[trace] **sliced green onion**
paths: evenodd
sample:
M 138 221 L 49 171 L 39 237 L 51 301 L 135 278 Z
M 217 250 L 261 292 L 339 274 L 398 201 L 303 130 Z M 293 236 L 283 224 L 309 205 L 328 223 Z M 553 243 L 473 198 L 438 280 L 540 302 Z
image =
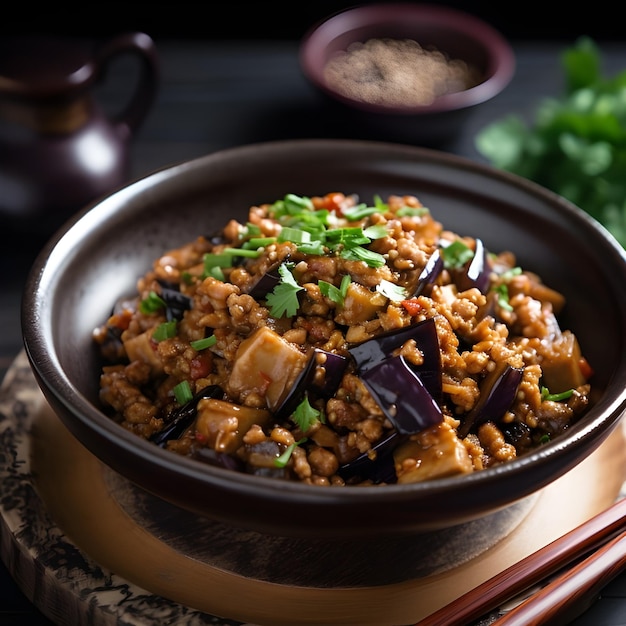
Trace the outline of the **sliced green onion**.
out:
M 560 393 L 550 393 L 546 387 L 541 387 L 541 400 L 553 401 L 557 402 L 569 399 L 573 394 L 575 390 L 574 389 L 570 389 Z
M 380 212 L 380 209 L 377 207 L 370 207 L 363 203 L 351 208 L 343 210 L 343 216 L 350 221 L 358 221 L 364 218 Z
M 308 243 L 311 241 L 311 233 L 307 231 L 300 229 L 286 226 L 282 228 L 280 233 L 278 237 L 279 242 Z
M 144 314 L 150 314 L 155 313 L 161 309 L 166 307 L 166 303 L 155 291 L 151 291 L 147 297 L 143 299 L 140 303 L 140 312 Z
M 216 335 L 211 335 L 211 336 L 201 339 L 190 342 L 192 348 L 197 351 L 201 351 L 215 345 L 217 341 Z
M 255 250 L 269 246 L 277 241 L 277 237 L 254 237 L 249 239 L 242 244 L 242 249 L 247 249 Z
M 261 254 L 258 250 L 254 250 L 239 248 L 226 248 L 222 250 L 222 254 L 231 257 L 238 257 L 236 256 L 251 258 L 257 258 Z
M 175 337 L 177 332 L 177 321 L 175 320 L 162 323 L 156 327 L 152 335 L 152 339 L 156 341 L 156 342 L 160 342 L 166 339 Z
M 396 217 L 420 217 L 429 213 L 429 209 L 425 207 L 416 207 L 402 206 L 396 213 Z
M 322 294 L 337 304 L 342 305 L 346 296 L 348 287 L 351 281 L 351 276 L 347 274 L 343 276 L 340 287 L 337 287 L 331 283 L 321 280 L 318 281 L 318 285 Z
M 308 439 L 305 437 L 296 442 L 290 444 L 282 454 L 274 460 L 275 467 L 280 468 L 284 468 L 289 461 L 295 448 L 299 445 Z
M 179 383 L 173 387 L 173 393 L 179 405 L 183 405 L 193 399 L 193 396 L 189 382 L 186 380 L 184 380 Z

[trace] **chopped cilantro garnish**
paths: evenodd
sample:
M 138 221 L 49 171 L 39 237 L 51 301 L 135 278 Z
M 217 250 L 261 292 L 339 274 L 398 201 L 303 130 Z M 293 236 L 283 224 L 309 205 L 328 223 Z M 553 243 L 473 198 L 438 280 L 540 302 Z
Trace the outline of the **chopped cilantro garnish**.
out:
M 217 339 L 214 334 L 210 336 L 199 340 L 190 342 L 191 347 L 196 351 L 200 351 L 211 347 L 216 344 Z
M 308 395 L 305 394 L 304 398 L 297 407 L 294 412 L 292 418 L 294 422 L 300 429 L 304 434 L 314 425 L 319 421 L 323 421 L 323 417 L 322 413 L 311 405 L 308 399 Z
M 400 302 L 407 299 L 408 295 L 406 289 L 389 281 L 382 279 L 380 283 L 376 286 L 376 290 L 394 302 Z
M 363 234 L 370 239 L 374 240 L 383 238 L 387 236 L 388 232 L 385 226 L 381 224 L 378 224 L 367 227 L 363 232 Z
M 440 250 L 446 269 L 460 269 L 468 261 L 473 258 L 474 253 L 472 249 L 463 242 L 459 240 L 456 240 Z
M 384 256 L 361 246 L 353 246 L 355 247 L 346 248 L 340 253 L 341 257 L 347 260 L 364 261 L 368 266 L 376 268 L 383 266 L 386 262 Z
M 173 387 L 173 393 L 179 405 L 183 405 L 192 400 L 193 396 L 189 382 L 186 380 L 184 380 L 179 383 Z
M 152 335 L 152 339 L 157 342 L 160 342 L 166 339 L 171 338 L 176 336 L 177 328 L 177 323 L 175 319 L 171 321 L 165 322 L 156 327 Z
M 290 318 L 295 315 L 299 306 L 299 302 L 297 294 L 303 289 L 296 281 L 287 264 L 283 262 L 278 268 L 281 280 L 267 296 L 266 301 L 270 308 L 270 312 L 273 317 L 279 318 L 285 315 Z

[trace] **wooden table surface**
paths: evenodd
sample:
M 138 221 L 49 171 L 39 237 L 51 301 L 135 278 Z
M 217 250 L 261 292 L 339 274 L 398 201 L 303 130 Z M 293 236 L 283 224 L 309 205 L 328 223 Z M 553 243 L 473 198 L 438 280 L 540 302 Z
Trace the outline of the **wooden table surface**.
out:
M 133 142 L 132 153 L 133 170 L 131 178 L 136 178 L 162 167 L 224 148 L 267 140 L 318 137 L 342 137 L 344 132 L 324 116 L 324 108 L 317 94 L 302 76 L 297 57 L 297 42 L 280 40 L 203 42 L 199 40 L 156 39 L 161 63 L 161 84 L 157 101 Z M 559 58 L 564 42 L 513 41 L 518 67 L 514 79 L 504 93 L 474 112 L 457 138 L 449 144 L 438 148 L 477 160 L 483 160 L 474 147 L 475 134 L 489 122 L 511 112 L 530 117 L 542 97 L 559 94 L 563 85 Z M 19 314 L 21 292 L 30 267 L 48 232 L 37 236 L 17 236 L 0 214 L 0 379 L 22 347 Z M 43 625 L 52 623 L 23 596 L 6 566 L 0 566 L 0 624 Z M 611 583 L 587 612 L 573 622 L 577 626 L 604 626 L 626 624 L 626 573 Z M 105 106 L 112 106 L 125 91 L 127 83 L 133 79 L 133 68 L 121 63 L 100 94 Z M 626 44 L 605 42 L 601 46 L 607 74 L 626 68 Z

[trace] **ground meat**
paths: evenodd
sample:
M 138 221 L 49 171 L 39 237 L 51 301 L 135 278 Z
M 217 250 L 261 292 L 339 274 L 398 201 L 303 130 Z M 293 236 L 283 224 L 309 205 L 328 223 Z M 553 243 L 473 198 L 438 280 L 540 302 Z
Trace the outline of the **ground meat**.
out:
M 93 337 L 107 363 L 100 374 L 100 400 L 113 419 L 142 438 L 151 439 L 180 414 L 187 417 L 183 434 L 165 443 L 170 452 L 200 459 L 206 447 L 232 455 L 246 472 L 321 486 L 410 482 L 482 470 L 510 461 L 559 436 L 588 410 L 592 371 L 572 330 L 560 328 L 557 318 L 567 303 L 559 292 L 542 283 L 538 275 L 520 268 L 512 251 L 486 251 L 478 277 L 469 264 L 479 259 L 480 241 L 446 229 L 414 195 L 393 195 L 366 205 L 355 196 L 334 192 L 309 198 L 289 194 L 277 202 L 250 207 L 246 223 L 228 219 L 222 232 L 209 240 L 203 237 L 164 253 L 137 281 L 137 293 L 125 295 Z M 395 400 L 378 397 L 367 373 L 381 364 L 406 368 Z M 388 352 L 359 361 L 354 349 L 402 336 Z M 420 387 L 430 398 L 435 421 L 422 424 L 425 395 L 413 396 Z M 406 406 L 420 407 L 410 428 L 398 418 Z M 439 256 L 439 271 L 424 278 L 424 270 Z M 435 336 L 432 346 L 417 332 L 430 327 Z M 209 399 L 198 399 L 207 388 L 220 391 Z M 492 396 L 498 396 L 499 413 L 494 414 Z

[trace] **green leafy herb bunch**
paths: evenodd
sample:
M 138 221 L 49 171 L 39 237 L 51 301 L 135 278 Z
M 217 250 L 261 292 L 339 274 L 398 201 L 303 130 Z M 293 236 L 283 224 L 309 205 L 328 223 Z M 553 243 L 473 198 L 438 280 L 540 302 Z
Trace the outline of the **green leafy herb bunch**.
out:
M 588 37 L 581 37 L 561 54 L 561 60 L 565 75 L 565 92 L 559 97 L 544 98 L 539 105 L 532 124 L 526 124 L 518 114 L 512 114 L 487 126 L 479 132 L 476 138 L 476 149 L 496 167 L 522 176 L 538 183 L 574 203 L 604 225 L 622 245 L 626 248 L 626 70 L 613 77 L 604 77 L 601 68 L 601 54 L 595 42 Z

